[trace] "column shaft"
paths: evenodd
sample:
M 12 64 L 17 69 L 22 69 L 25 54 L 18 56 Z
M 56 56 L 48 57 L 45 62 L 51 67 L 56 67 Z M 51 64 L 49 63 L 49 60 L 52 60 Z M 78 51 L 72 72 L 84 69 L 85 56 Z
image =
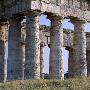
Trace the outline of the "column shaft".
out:
M 76 76 L 74 74 L 76 73 L 74 73 L 76 68 L 74 56 L 74 52 L 73 48 L 67 47 L 66 46 L 66 50 L 70 51 L 69 52 L 68 63 L 68 74 L 69 78 L 72 78 Z
M 44 43 L 41 43 L 40 46 L 40 75 L 41 79 L 44 79 L 44 71 L 43 73 L 44 65 Z
M 25 43 L 22 42 L 21 45 L 21 49 L 20 47 L 21 51 L 21 60 L 22 62 L 21 67 L 22 65 L 21 71 L 22 75 L 21 73 L 21 79 L 24 80 L 24 76 L 25 64 Z
M 5 55 L 5 28 L 6 28 L 5 24 L 6 26 L 5 22 L 0 22 L 0 81 L 1 81 L 5 82 L 7 77 L 7 69 Z
M 76 65 L 76 72 L 75 70 L 76 77 L 80 77 L 87 76 L 87 67 L 86 54 L 86 35 L 84 31 L 84 22 L 83 21 L 75 20 L 73 21 L 74 27 L 74 31 L 75 29 L 74 34 L 74 58 L 76 62 L 75 61 Z
M 63 52 L 62 54 L 63 50 L 63 30 L 61 24 L 62 26 L 62 20 L 58 17 L 54 17 L 51 19 L 51 23 L 50 38 L 50 66 L 49 70 L 50 78 L 55 79 L 62 79 L 60 80 L 64 79 L 64 73 L 63 58 L 63 54 L 62 56 Z
M 30 13 L 30 15 L 27 15 L 26 18 L 26 53 L 24 54 L 26 54 L 25 58 L 26 56 L 25 65 L 25 79 L 40 79 L 40 46 L 39 31 L 39 16 L 40 18 L 39 14 L 35 13 Z
M 21 33 L 21 23 L 19 19 L 20 18 L 18 18 L 13 17 L 9 19 L 10 26 L 9 29 L 8 46 L 8 63 L 7 61 L 8 67 L 6 68 L 8 68 L 7 72 L 8 70 L 8 80 L 14 80 L 21 79 L 21 73 L 22 75 L 21 70 L 22 67 L 21 66 L 22 62 L 20 56 L 20 47 Z
M 87 60 L 87 75 L 90 76 L 90 50 L 87 50 L 86 58 Z

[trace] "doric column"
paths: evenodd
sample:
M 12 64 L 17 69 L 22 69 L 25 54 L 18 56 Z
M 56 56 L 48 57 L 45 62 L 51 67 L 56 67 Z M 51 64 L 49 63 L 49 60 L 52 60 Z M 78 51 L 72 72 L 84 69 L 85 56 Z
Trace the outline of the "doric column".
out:
M 60 17 L 52 16 L 54 17 L 50 17 L 51 22 L 50 37 L 50 62 L 49 66 L 50 64 L 49 71 L 50 78 L 55 79 L 59 79 L 63 80 L 64 78 L 64 71 L 63 58 L 63 54 L 62 56 L 63 52 L 62 54 L 63 50 L 63 34 L 62 23 L 62 19 Z
M 90 50 L 87 50 L 86 54 L 87 64 L 87 75 L 90 76 Z
M 66 47 L 66 51 L 67 49 L 69 51 L 68 64 L 68 74 L 69 78 L 71 78 L 75 77 L 74 74 L 76 68 L 75 63 L 75 61 L 73 60 L 75 60 L 73 55 L 75 54 L 73 54 L 74 52 L 74 51 L 72 47 Z
M 24 76 L 25 64 L 25 43 L 23 42 L 21 42 L 21 49 L 20 47 L 21 51 L 20 53 L 21 57 L 20 55 L 22 63 L 21 64 L 21 79 L 24 80 Z
M 26 57 L 25 64 L 25 79 L 40 79 L 40 46 L 39 31 L 39 19 L 40 15 L 37 13 L 29 12 L 31 13 L 27 15 L 26 18 L 26 52 L 25 50 L 26 54 L 25 52 L 26 56 L 24 57 Z
M 44 73 L 43 75 L 44 71 L 43 73 L 44 65 L 44 48 L 45 44 L 46 43 L 42 42 L 40 44 L 40 75 L 41 79 L 44 79 Z
M 76 20 L 72 20 L 72 22 L 74 25 L 74 40 L 73 38 L 74 42 L 73 41 L 74 45 L 74 56 L 76 67 L 77 67 L 75 73 L 76 75 L 74 76 L 79 77 L 83 77 L 87 76 L 87 67 L 86 54 L 86 35 L 84 31 L 84 23 L 86 22 L 78 20 L 74 19 Z
M 0 22 L 0 81 L 1 81 L 5 82 L 7 77 L 7 69 L 5 55 L 5 40 L 6 42 L 5 37 L 6 24 L 8 23 L 5 22 Z
M 22 67 L 21 65 L 22 63 L 20 56 L 20 47 L 21 33 L 21 18 L 19 17 L 13 17 L 9 19 L 10 26 L 9 29 L 8 44 L 8 62 L 7 60 L 8 68 L 7 66 L 8 70 L 7 69 L 8 73 L 8 80 L 14 80 L 21 79 L 22 71 L 21 73 Z

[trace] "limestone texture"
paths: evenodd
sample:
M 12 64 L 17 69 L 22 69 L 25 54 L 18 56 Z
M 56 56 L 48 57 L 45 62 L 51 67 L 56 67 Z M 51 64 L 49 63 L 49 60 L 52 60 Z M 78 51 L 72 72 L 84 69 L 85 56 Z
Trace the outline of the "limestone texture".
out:
M 39 31 L 39 17 L 40 17 L 38 13 L 30 13 L 32 14 L 28 14 L 26 17 L 26 46 L 25 50 L 26 48 L 25 53 L 26 51 L 25 56 L 26 57 L 25 60 L 26 58 L 25 63 L 25 79 L 40 79 L 40 46 Z

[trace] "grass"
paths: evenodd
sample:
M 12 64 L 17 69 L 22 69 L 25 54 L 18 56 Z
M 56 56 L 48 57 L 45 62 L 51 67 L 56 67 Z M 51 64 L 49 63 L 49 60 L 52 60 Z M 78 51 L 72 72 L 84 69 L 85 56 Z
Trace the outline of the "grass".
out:
M 4 83 L 0 83 L 0 90 L 90 90 L 90 78 L 85 78 L 87 79 L 70 79 L 62 81 L 58 80 L 30 80 L 16 81 L 8 82 Z

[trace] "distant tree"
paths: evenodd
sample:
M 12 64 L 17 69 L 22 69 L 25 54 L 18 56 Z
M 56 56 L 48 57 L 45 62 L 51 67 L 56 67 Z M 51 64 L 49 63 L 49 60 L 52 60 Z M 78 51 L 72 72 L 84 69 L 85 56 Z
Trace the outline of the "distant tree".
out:
M 64 78 L 66 79 L 70 76 L 68 76 L 68 71 L 64 74 Z
M 50 30 L 50 26 L 42 25 L 39 27 L 44 28 L 45 31 L 49 31 Z

